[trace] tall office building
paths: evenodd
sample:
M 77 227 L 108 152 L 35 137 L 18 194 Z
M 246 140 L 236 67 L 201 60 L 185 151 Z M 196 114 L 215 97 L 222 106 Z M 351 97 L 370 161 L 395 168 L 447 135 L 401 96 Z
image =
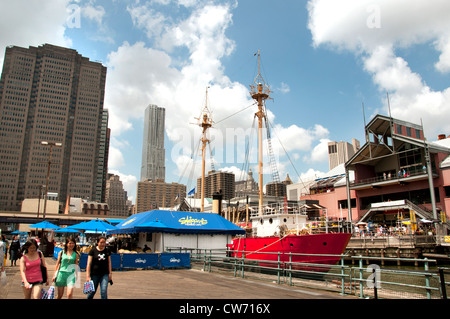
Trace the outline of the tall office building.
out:
M 122 182 L 119 176 L 112 174 L 108 174 L 108 178 L 106 182 L 106 202 L 109 208 L 109 215 L 117 217 L 125 217 L 129 216 L 129 211 L 127 203 L 127 192 L 124 190 Z
M 180 204 L 186 196 L 186 185 L 175 183 L 165 183 L 164 180 L 147 180 L 138 182 L 137 189 L 136 211 L 139 213 L 152 210 L 156 210 L 160 208 L 164 208 L 173 207 Z
M 205 198 L 212 198 L 213 194 L 218 193 L 223 193 L 223 200 L 227 200 L 235 197 L 235 177 L 234 173 L 213 170 L 209 171 L 207 176 L 205 176 Z M 198 190 L 196 194 L 197 198 L 201 198 L 201 178 L 197 178 L 197 188 Z
M 95 199 L 103 203 L 106 201 L 106 187 L 108 167 L 109 150 L 111 129 L 108 126 L 109 113 L 107 109 L 103 109 L 101 127 L 101 131 L 99 147 L 98 164 L 97 176 L 96 187 L 96 194 Z
M 46 44 L 41 46 L 25 48 L 12 46 L 6 48 L 4 63 L 0 83 L 0 210 L 20 210 L 21 201 L 26 198 L 36 198 L 45 192 L 45 187 L 48 183 L 48 192 L 57 193 L 61 202 L 65 202 L 68 195 L 93 200 L 101 200 L 97 187 L 99 183 L 97 178 L 104 175 L 99 169 L 100 147 L 107 148 L 106 143 L 101 146 L 104 95 L 105 89 L 106 68 L 100 63 L 91 61 L 74 50 Z
M 141 181 L 152 180 L 154 181 L 159 180 L 165 180 L 165 154 L 164 143 L 165 121 L 165 109 L 154 105 L 150 105 L 145 109 L 144 128 L 143 147 L 142 156 L 141 177 Z
M 328 143 L 329 167 L 330 171 L 337 166 L 346 162 L 359 150 L 360 146 L 360 142 L 356 139 L 352 139 L 352 144 L 344 141 L 338 142 L 333 141 Z

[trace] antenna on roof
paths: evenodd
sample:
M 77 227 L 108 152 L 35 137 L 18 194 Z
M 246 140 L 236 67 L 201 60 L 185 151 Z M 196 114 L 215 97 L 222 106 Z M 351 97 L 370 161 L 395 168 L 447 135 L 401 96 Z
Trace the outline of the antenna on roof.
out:
M 369 141 L 369 137 L 367 129 L 366 121 L 365 116 L 365 111 L 364 102 L 362 102 L 363 116 L 364 126 L 366 141 L 367 142 Z
M 388 90 L 386 93 L 387 97 L 388 109 L 389 113 L 389 117 L 392 119 L 390 104 L 389 94 Z

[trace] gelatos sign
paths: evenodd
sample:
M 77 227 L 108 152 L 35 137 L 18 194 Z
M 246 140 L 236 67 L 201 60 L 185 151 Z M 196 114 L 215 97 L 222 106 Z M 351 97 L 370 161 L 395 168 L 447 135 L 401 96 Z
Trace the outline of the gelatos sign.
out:
M 209 222 L 205 219 L 203 218 L 199 219 L 190 217 L 192 216 L 188 216 L 179 219 L 179 223 L 182 225 L 191 226 L 202 226 L 207 224 Z

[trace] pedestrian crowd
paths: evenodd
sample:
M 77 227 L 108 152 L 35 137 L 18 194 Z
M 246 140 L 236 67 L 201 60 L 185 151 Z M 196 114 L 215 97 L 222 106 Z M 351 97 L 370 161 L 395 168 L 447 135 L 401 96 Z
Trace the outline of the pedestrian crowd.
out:
M 29 239 L 21 246 L 18 236 L 14 237 L 9 246 L 4 235 L 0 236 L 0 270 L 2 278 L 2 285 L 6 279 L 5 265 L 9 254 L 10 266 L 15 267 L 19 266 L 23 293 L 25 299 L 31 299 L 54 298 L 61 299 L 66 292 L 68 300 L 73 298 L 74 289 L 81 280 L 81 275 L 79 265 L 80 256 L 75 238 L 66 238 L 64 248 L 60 251 L 56 260 L 55 270 L 52 277 L 49 277 L 49 271 L 47 267 L 43 253 L 39 249 L 39 239 Z M 111 252 L 107 246 L 105 237 L 98 237 L 91 250 L 89 251 L 85 276 L 85 280 L 92 289 L 85 292 L 87 295 L 87 299 L 93 299 L 100 286 L 100 299 L 107 299 L 107 294 L 108 284 L 112 285 Z M 48 290 L 43 287 L 51 285 Z

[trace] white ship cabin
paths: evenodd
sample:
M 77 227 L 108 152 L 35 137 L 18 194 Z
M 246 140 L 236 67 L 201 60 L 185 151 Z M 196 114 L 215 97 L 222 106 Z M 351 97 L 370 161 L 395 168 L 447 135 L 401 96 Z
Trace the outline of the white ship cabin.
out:
M 303 214 L 292 214 L 275 213 L 271 214 L 265 214 L 261 216 L 255 216 L 251 218 L 253 235 L 256 237 L 281 236 L 290 233 L 295 234 L 299 234 L 302 230 L 307 229 L 307 215 Z

